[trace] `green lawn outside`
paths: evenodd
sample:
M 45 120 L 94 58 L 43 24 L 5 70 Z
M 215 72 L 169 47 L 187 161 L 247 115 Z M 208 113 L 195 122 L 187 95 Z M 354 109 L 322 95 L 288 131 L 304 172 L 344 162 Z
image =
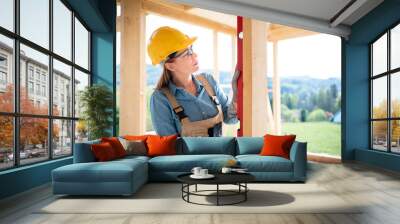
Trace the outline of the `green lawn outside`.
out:
M 331 155 L 336 156 L 341 156 L 341 125 L 329 122 L 297 122 L 295 123 L 283 123 L 282 128 L 283 134 L 296 134 L 296 140 L 309 143 L 307 145 L 308 152 L 318 153 Z

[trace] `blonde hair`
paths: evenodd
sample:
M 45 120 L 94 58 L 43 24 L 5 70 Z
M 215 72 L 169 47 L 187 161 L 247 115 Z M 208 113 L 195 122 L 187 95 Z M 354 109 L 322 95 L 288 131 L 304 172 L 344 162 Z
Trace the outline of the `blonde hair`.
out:
M 161 76 L 158 81 L 156 86 L 156 90 L 160 90 L 165 87 L 168 87 L 169 82 L 172 80 L 172 76 L 171 71 L 170 71 L 165 67 L 165 63 L 163 66 L 163 71 Z

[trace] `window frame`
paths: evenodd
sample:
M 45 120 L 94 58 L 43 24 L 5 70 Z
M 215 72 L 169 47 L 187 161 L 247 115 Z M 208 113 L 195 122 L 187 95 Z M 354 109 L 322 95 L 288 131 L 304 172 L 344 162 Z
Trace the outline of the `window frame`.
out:
M 92 48 L 91 43 L 92 31 L 79 15 L 72 8 L 65 0 L 59 0 L 71 13 L 70 24 L 71 22 L 71 59 L 67 59 L 53 51 L 53 31 L 54 33 L 53 25 L 54 21 L 53 12 L 53 0 L 48 0 L 49 4 L 49 45 L 48 49 L 27 39 L 20 35 L 20 0 L 13 0 L 14 19 L 14 30 L 12 31 L 0 26 L 0 34 L 13 40 L 12 69 L 11 69 L 14 81 L 13 106 L 13 112 L 4 112 L 0 111 L 0 115 L 5 117 L 10 116 L 13 120 L 13 158 L 14 156 L 13 166 L 10 167 L 0 168 L 0 172 L 40 163 L 56 159 L 56 160 L 68 157 L 73 156 L 75 139 L 75 129 L 76 123 L 80 118 L 75 116 L 75 108 L 72 107 L 70 116 L 59 116 L 53 115 L 53 59 L 72 67 L 71 68 L 71 90 L 72 95 L 71 104 L 74 105 L 75 101 L 75 90 L 74 86 L 75 78 L 75 69 L 87 74 L 89 78 L 88 86 L 92 86 L 91 51 Z M 20 108 L 20 63 L 20 45 L 22 44 L 48 56 L 49 60 L 48 65 L 48 80 L 45 89 L 48 93 L 45 93 L 48 98 L 48 111 L 46 115 L 21 113 Z M 20 153 L 20 118 L 42 118 L 47 119 L 48 125 L 47 147 L 48 153 L 48 157 L 40 161 L 31 163 L 21 164 Z M 60 156 L 54 156 L 53 137 L 53 122 L 57 120 L 62 120 L 71 121 L 71 154 Z M 81 23 L 88 32 L 88 70 L 75 63 L 75 18 Z M 31 79 L 29 71 L 26 75 L 26 81 L 33 80 L 34 87 L 36 83 L 42 83 L 41 76 L 42 72 L 40 72 L 39 80 L 36 81 L 36 70 L 34 67 L 33 74 L 33 79 Z M 27 72 L 31 67 L 27 63 Z M 42 94 L 37 95 L 42 97 Z
M 391 47 L 391 30 L 396 27 L 400 25 L 400 20 L 393 24 L 382 33 L 379 35 L 368 44 L 369 50 L 369 107 L 369 149 L 375 151 L 384 152 L 398 155 L 400 152 L 392 152 L 392 121 L 396 121 L 400 120 L 400 117 L 392 117 L 392 105 L 391 93 L 392 89 L 391 82 L 392 76 L 399 72 L 400 72 L 400 67 L 395 68 L 391 69 L 391 50 L 393 50 Z M 386 77 L 387 95 L 387 102 L 386 109 L 387 111 L 386 118 L 373 118 L 373 96 L 374 90 L 373 85 L 373 81 L 382 77 Z M 374 75 L 373 72 L 373 44 L 377 42 L 382 36 L 387 35 L 387 58 L 386 71 L 382 73 Z M 377 121 L 387 121 L 387 126 L 386 151 L 381 150 L 374 148 L 373 137 L 373 122 Z

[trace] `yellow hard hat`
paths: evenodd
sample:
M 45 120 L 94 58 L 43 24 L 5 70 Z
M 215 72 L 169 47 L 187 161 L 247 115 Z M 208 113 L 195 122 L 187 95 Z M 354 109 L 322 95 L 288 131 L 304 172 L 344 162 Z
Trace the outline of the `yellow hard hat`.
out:
M 148 53 L 153 65 L 157 65 L 166 59 L 171 54 L 182 50 L 186 48 L 191 45 L 198 37 L 193 37 L 191 38 L 186 35 L 180 31 L 176 29 L 166 26 L 161 27 L 154 31 L 150 39 L 149 43 L 147 47 Z

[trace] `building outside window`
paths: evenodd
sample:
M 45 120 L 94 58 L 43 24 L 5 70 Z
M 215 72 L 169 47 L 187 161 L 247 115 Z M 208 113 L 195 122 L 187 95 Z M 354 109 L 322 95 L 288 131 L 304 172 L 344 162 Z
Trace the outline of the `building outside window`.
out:
M 43 72 L 41 78 L 42 76 L 42 82 L 44 82 L 45 84 L 46 80 L 46 76 L 48 76 L 44 73 Z
M 7 66 L 7 56 L 2 54 L 0 54 L 0 67 L 6 68 Z
M 42 96 L 46 97 L 46 86 L 42 85 Z
M 0 89 L 5 90 L 7 83 L 7 56 L 3 54 L 0 54 Z
M 8 98 L 0 101 L 0 121 L 3 130 L 0 135 L 0 171 L 28 164 L 36 163 L 60 157 L 72 155 L 74 141 L 87 139 L 87 131 L 85 125 L 79 125 L 79 114 L 73 112 L 71 105 L 79 101 L 78 91 L 72 92 L 72 88 L 65 88 L 65 86 L 79 85 L 79 87 L 88 86 L 90 82 L 82 82 L 82 76 L 90 80 L 90 32 L 82 21 L 75 16 L 75 12 L 65 5 L 63 0 L 52 0 L 50 5 L 48 0 L 36 1 L 19 1 L 19 13 L 11 12 L 15 20 L 20 22 L 16 25 L 20 33 L 10 30 L 6 32 L 0 29 L 0 84 L 9 85 L 13 88 L 2 89 L 0 85 L 0 98 Z M 17 77 L 20 81 L 18 99 L 14 98 L 15 85 L 13 81 L 13 67 L 18 64 L 12 60 L 15 53 L 18 57 L 20 68 Z M 63 94 L 62 105 L 57 105 L 58 94 Z M 53 57 L 53 52 L 63 58 L 62 62 L 58 61 Z M 53 89 L 49 91 L 50 80 L 53 80 Z M 79 73 L 78 77 L 73 81 L 73 73 Z M 60 79 L 64 82 L 63 88 L 58 85 Z M 14 112 L 14 105 L 20 108 L 19 112 Z M 54 104 L 49 111 L 52 96 Z M 53 51 L 49 48 L 51 41 L 53 45 Z M 40 16 L 35 13 L 39 11 L 43 12 Z M 17 34 L 10 37 L 9 32 Z M 39 133 L 33 137 L 32 132 Z M 54 24 L 51 30 L 49 24 Z M 75 60 L 72 60 L 72 55 L 75 55 Z M 18 132 L 14 133 L 16 127 Z M 14 44 L 18 44 L 18 49 Z M 74 48 L 72 43 L 76 43 Z
M 397 25 L 389 29 L 370 44 L 370 51 L 371 55 L 370 62 L 371 67 L 370 82 L 371 107 L 370 122 L 371 140 L 370 145 L 371 149 L 376 150 L 394 153 L 400 153 L 400 92 L 399 88 L 400 84 L 400 24 Z
M 36 72 L 36 80 L 39 81 L 40 81 L 40 70 L 37 69 Z
M 0 84 L 1 84 L 5 85 L 7 82 L 7 75 L 4 71 L 0 71 Z
M 29 75 L 29 79 L 33 80 L 34 78 L 34 70 L 32 66 L 29 66 L 29 72 L 28 70 Z
M 28 88 L 29 94 L 34 94 L 34 85 L 32 81 L 29 81 L 28 84 Z
M 40 96 L 39 95 L 41 94 L 40 89 L 40 84 L 36 84 L 36 95 Z

